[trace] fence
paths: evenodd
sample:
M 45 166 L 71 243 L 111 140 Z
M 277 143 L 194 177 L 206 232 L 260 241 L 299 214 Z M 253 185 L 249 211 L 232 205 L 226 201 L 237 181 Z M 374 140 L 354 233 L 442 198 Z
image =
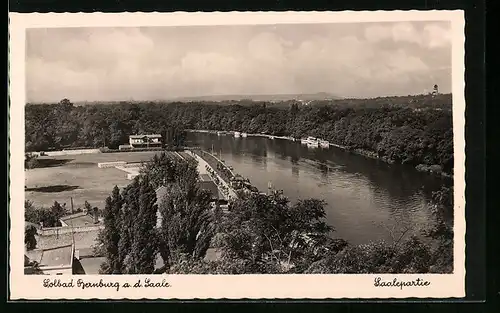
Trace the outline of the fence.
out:
M 100 153 L 100 150 L 98 149 L 80 149 L 76 150 L 72 150 L 54 151 L 50 151 L 44 152 L 44 155 L 49 156 L 63 156 L 70 155 L 89 154 L 95 154 Z M 39 153 L 38 153 L 39 155 L 41 154 Z
M 78 212 L 80 213 L 76 213 L 65 216 L 60 219 L 60 221 L 63 227 L 70 226 L 65 222 L 74 218 L 86 216 L 88 214 L 84 212 Z
M 219 176 L 214 168 L 206 161 L 199 155 L 191 151 L 188 153 L 198 160 L 198 168 L 201 173 L 200 169 L 205 168 L 209 169 L 211 171 L 207 171 L 212 180 L 213 180 L 221 191 L 224 190 L 226 194 L 225 196 L 229 198 L 233 198 L 233 199 L 238 197 L 235 191 L 231 187 L 223 178 Z
M 102 149 L 99 149 L 101 153 L 120 153 L 139 152 L 158 151 L 162 151 L 166 149 L 162 148 L 134 148 L 122 150 L 118 149 L 100 148 Z
M 143 164 L 150 163 L 150 161 L 145 161 L 143 162 L 134 162 L 128 163 L 121 165 L 120 166 L 124 168 L 138 168 L 142 166 Z
M 114 162 L 106 162 L 98 163 L 98 167 L 101 168 L 107 168 L 119 166 L 123 166 L 127 164 L 127 162 L 121 161 L 116 161 Z
M 49 236 L 66 234 L 70 233 L 74 233 L 89 232 L 104 229 L 104 225 L 89 225 L 91 226 L 86 226 L 72 227 L 68 226 L 58 227 L 53 227 L 43 228 L 39 230 L 38 231 L 39 236 Z
M 127 178 L 128 180 L 132 180 L 140 174 L 138 173 L 129 173 L 128 175 L 127 173 Z

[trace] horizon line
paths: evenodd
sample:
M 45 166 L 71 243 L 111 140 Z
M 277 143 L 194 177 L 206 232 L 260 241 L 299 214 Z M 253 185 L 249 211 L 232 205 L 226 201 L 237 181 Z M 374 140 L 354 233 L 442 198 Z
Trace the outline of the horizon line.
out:
M 331 100 L 335 101 L 344 100 L 367 100 L 381 98 L 412 97 L 433 95 L 431 92 L 417 94 L 399 95 L 383 95 L 367 97 L 359 96 L 341 96 L 328 92 L 317 92 L 315 93 L 311 93 L 295 94 L 291 93 L 271 94 L 220 94 L 196 96 L 182 96 L 160 99 L 136 99 L 132 98 L 126 99 L 92 100 L 76 100 L 74 101 L 69 98 L 62 98 L 59 100 L 33 101 L 26 101 L 25 104 L 54 104 L 59 102 L 64 99 L 68 99 L 72 103 L 95 103 L 99 102 L 103 103 L 116 102 L 160 102 L 164 101 L 169 102 L 173 102 L 194 101 L 189 99 L 196 99 L 195 101 L 202 101 L 206 98 L 223 97 L 238 96 L 238 99 L 210 100 L 208 99 L 204 101 L 216 102 L 227 101 L 239 101 L 252 100 L 256 102 L 261 101 L 270 101 L 268 100 L 254 100 L 250 97 L 257 97 L 276 96 L 274 97 L 295 95 L 295 98 L 291 97 L 288 99 L 280 99 L 277 101 L 288 101 L 299 100 L 300 96 L 309 96 L 321 94 L 327 94 L 332 96 L 334 98 L 314 99 L 310 101 L 320 101 Z M 438 93 L 438 95 L 452 95 L 452 92 L 446 92 L 444 93 Z M 247 96 L 250 98 L 243 98 Z

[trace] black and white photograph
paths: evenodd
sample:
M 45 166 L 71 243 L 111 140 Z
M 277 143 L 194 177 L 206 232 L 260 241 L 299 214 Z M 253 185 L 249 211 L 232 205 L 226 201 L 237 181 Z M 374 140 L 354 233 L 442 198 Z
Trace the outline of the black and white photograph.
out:
M 289 277 L 311 283 L 311 277 L 344 277 L 365 275 L 366 286 L 350 286 L 353 297 L 356 289 L 404 285 L 383 292 L 405 291 L 417 296 L 424 291 L 428 274 L 463 284 L 464 185 L 463 116 L 463 87 L 463 59 L 457 62 L 453 52 L 457 26 L 449 14 L 440 18 L 398 18 L 334 19 L 341 11 L 324 21 L 270 18 L 244 23 L 195 23 L 195 17 L 183 24 L 150 22 L 140 23 L 97 23 L 76 27 L 68 13 L 68 24 L 42 22 L 25 28 L 18 72 L 24 77 L 18 103 L 12 102 L 11 122 L 18 141 L 10 139 L 25 162 L 13 181 L 24 210 L 10 208 L 18 238 L 24 228 L 24 250 L 17 245 L 15 263 L 24 253 L 24 277 L 50 278 L 54 285 L 104 275 L 109 280 L 138 275 L 165 284 L 169 277 L 186 277 L 231 278 Z M 457 40 L 463 50 L 463 37 Z

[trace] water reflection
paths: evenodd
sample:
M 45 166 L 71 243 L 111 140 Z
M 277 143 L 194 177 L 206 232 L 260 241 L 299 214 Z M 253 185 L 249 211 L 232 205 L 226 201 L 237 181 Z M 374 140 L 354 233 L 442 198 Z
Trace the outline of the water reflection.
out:
M 325 149 L 320 148 L 310 149 L 300 143 L 277 139 L 273 140 L 257 137 L 237 138 L 207 134 L 197 134 L 191 133 L 188 137 L 190 144 L 203 147 L 208 150 L 213 149 L 218 154 L 239 173 L 248 178 L 259 189 L 265 191 L 269 181 L 278 189 L 283 189 L 285 194 L 293 201 L 302 198 L 319 198 L 327 201 L 327 217 L 330 224 L 336 228 L 336 235 L 357 244 L 378 239 L 392 240 L 386 229 L 400 223 L 413 225 L 417 229 L 432 222 L 432 217 L 428 209 L 431 191 L 438 189 L 443 183 L 451 185 L 451 181 L 421 173 L 407 166 L 389 165 L 380 161 L 370 159 L 335 148 Z

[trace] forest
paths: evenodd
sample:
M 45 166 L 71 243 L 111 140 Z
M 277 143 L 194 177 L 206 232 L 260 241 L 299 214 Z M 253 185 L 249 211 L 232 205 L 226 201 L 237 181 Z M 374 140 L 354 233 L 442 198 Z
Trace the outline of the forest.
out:
M 376 98 L 372 99 L 345 99 L 317 102 L 306 105 L 297 101 L 285 101 L 277 103 L 246 101 L 216 103 L 212 102 L 138 102 L 96 103 L 79 106 L 66 99 L 54 104 L 27 104 L 25 110 L 25 152 L 84 147 L 107 147 L 114 149 L 127 142 L 129 134 L 160 133 L 167 144 L 178 145 L 182 143 L 184 129 L 196 129 L 236 131 L 295 137 L 299 138 L 309 136 L 319 137 L 352 150 L 393 163 L 409 164 L 418 168 L 433 167 L 437 171 L 453 175 L 453 134 L 451 104 L 451 95 Z

